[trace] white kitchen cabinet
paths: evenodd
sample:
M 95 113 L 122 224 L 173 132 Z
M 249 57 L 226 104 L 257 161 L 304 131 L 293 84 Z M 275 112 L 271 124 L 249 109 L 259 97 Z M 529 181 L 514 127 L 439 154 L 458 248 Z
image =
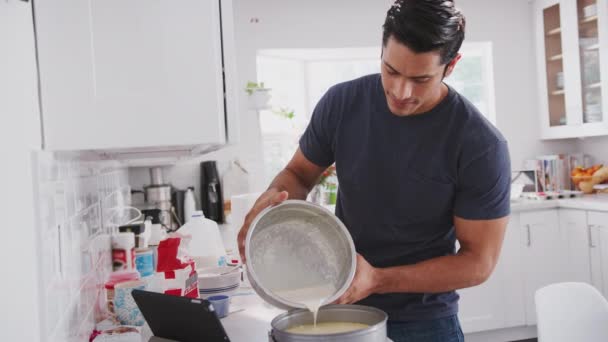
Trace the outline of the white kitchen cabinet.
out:
M 3 264 L 3 272 L 16 281 L 3 281 L 0 287 L 1 317 L 0 341 L 23 341 L 38 342 L 43 340 L 40 327 L 45 323 L 41 304 L 43 295 L 40 291 L 43 281 L 37 271 L 41 266 L 38 262 L 41 250 L 38 245 L 39 233 L 39 222 L 36 218 L 36 206 L 41 201 L 33 195 L 38 191 L 34 182 L 37 166 L 32 157 L 40 145 L 40 134 L 35 45 L 32 16 L 31 1 L 0 1 L 0 41 L 2 45 L 0 56 L 0 152 L 3 160 L 1 173 L 4 181 L 2 195 L 7 199 L 2 201 L 3 226 L 8 227 L 19 227 L 19 229 L 5 231 L 3 237 L 6 242 L 0 250 L 0 259 L 8 261 Z M 12 263 L 8 260 L 19 260 Z
M 235 109 L 224 106 L 237 102 L 224 97 L 224 88 L 232 89 L 224 77 L 231 79 L 234 75 L 224 75 L 223 67 L 227 73 L 234 71 L 232 65 L 222 65 L 234 59 L 226 54 L 233 49 L 232 33 L 231 0 L 132 1 L 105 0 L 101 1 L 60 0 L 34 2 L 40 79 L 41 105 L 43 120 L 45 149 L 56 150 L 123 149 L 168 146 L 218 145 L 227 143 L 226 131 L 232 127 Z
M 587 214 L 588 225 L 590 234 L 589 236 L 591 272 L 592 284 L 606 296 L 608 296 L 608 212 L 603 212 L 589 211 Z
M 526 324 L 531 325 L 536 324 L 535 305 L 534 297 L 535 291 L 545 286 L 553 283 L 565 281 L 567 278 L 563 270 L 564 265 L 563 240 L 560 234 L 560 230 L 558 218 L 558 211 L 554 209 L 531 212 L 524 212 L 520 214 L 520 230 L 522 238 L 522 259 L 524 275 L 524 291 Z
M 525 325 L 524 306 L 524 283 L 522 274 L 519 214 L 512 214 L 506 232 L 500 256 L 494 271 L 487 281 L 478 286 L 457 291 L 461 297 L 459 304 L 459 318 L 464 332 L 468 333 L 520 326 Z
M 591 284 L 591 263 L 590 254 L 591 252 L 590 227 L 587 223 L 587 215 L 584 210 L 564 209 L 560 209 L 559 212 L 561 234 L 564 238 L 564 252 L 565 260 L 564 271 L 566 280 L 570 281 L 583 282 Z
M 608 0 L 536 0 L 535 5 L 535 24 L 537 49 L 538 85 L 540 97 L 541 136 L 545 139 L 552 139 L 604 135 L 608 134 L 608 57 Z

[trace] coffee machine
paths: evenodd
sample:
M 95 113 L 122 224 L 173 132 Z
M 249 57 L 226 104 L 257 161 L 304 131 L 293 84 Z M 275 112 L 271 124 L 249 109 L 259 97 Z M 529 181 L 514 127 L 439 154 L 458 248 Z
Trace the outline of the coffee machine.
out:
M 174 219 L 175 215 L 172 200 L 172 189 L 171 185 L 164 182 L 162 168 L 158 167 L 150 168 L 150 174 L 151 184 L 144 187 L 144 191 L 145 201 L 147 205 L 145 209 L 156 209 L 160 210 L 158 217 L 162 226 L 171 231 L 177 229 L 177 223 Z
M 224 210 L 224 204 L 221 184 L 217 168 L 215 161 L 206 161 L 201 163 L 201 203 L 203 212 L 206 218 L 213 220 L 219 223 L 225 223 Z

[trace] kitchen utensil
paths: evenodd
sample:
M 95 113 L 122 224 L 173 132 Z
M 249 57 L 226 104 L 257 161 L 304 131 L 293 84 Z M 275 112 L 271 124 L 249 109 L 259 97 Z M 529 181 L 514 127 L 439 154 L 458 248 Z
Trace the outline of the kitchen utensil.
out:
M 241 273 L 239 268 L 235 268 L 231 266 L 220 266 L 222 267 L 201 268 L 197 269 L 198 277 L 199 295 L 204 298 L 212 295 L 216 295 L 220 294 L 229 295 L 235 292 L 240 287 L 241 281 Z
M 171 185 L 165 183 L 163 177 L 162 168 L 158 167 L 150 168 L 150 174 L 151 184 L 144 187 L 145 198 L 147 203 L 150 207 L 144 209 L 159 209 L 160 213 L 159 217 L 161 224 L 169 230 L 173 230 L 177 228 L 174 224 L 173 216 L 172 191 Z
M 277 292 L 328 285 L 332 286 L 335 290 L 324 302 L 329 303 L 337 299 L 347 290 L 355 274 L 356 262 L 356 254 L 353 241 L 347 229 L 336 216 L 323 207 L 302 200 L 288 200 L 278 205 L 265 209 L 255 218 L 250 227 L 246 239 L 246 261 L 248 278 L 254 290 L 268 303 L 283 309 L 304 308 L 303 303 L 297 303 L 281 296 Z
M 313 324 L 313 316 L 310 311 L 302 309 L 293 310 L 282 314 L 274 318 L 271 323 L 272 329 L 269 334 L 269 341 L 278 342 L 310 342 L 314 341 L 353 342 L 387 342 L 387 332 L 386 323 L 388 318 L 387 314 L 380 310 L 375 308 L 365 306 L 353 305 L 329 305 L 320 309 L 317 322 L 338 322 L 361 323 L 369 325 L 370 327 L 350 332 L 327 335 L 314 335 L 289 333 L 286 330 L 292 327 L 307 324 Z
M 228 315 L 230 304 L 230 299 L 228 296 L 224 295 L 214 295 L 216 296 L 211 296 L 206 299 L 212 304 L 216 314 L 218 318 L 222 318 Z

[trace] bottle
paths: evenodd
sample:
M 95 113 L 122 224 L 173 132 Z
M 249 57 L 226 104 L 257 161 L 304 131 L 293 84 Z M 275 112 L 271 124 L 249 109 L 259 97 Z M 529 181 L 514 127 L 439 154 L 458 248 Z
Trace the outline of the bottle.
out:
M 224 210 L 223 194 L 216 163 L 215 161 L 206 161 L 201 163 L 201 199 L 202 209 L 207 218 L 208 218 L 219 223 L 225 223 Z
M 196 204 L 192 187 L 189 187 L 186 191 L 186 192 L 184 196 L 184 223 L 186 223 L 190 221 L 192 216 L 196 209 Z
M 113 269 L 114 271 L 125 270 L 131 270 L 135 269 L 135 234 L 132 232 L 122 232 L 112 236 L 111 242 L 112 248 L 112 255 Z
M 226 253 L 222 238 L 217 224 L 215 221 L 205 218 L 201 210 L 194 212 L 189 222 L 188 222 L 178 230 L 178 234 L 191 236 L 191 240 L 189 246 L 188 251 L 190 255 L 196 262 L 196 267 L 204 267 L 225 266 Z

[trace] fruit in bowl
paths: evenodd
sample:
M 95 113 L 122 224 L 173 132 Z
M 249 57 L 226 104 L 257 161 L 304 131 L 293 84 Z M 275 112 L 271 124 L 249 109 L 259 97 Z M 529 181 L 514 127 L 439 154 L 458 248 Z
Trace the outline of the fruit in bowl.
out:
M 576 187 L 580 190 L 587 194 L 592 193 L 594 185 L 603 183 L 608 182 L 608 166 L 604 166 L 601 164 L 597 164 L 588 168 L 584 168 L 579 166 L 572 170 L 571 175 L 572 180 Z

